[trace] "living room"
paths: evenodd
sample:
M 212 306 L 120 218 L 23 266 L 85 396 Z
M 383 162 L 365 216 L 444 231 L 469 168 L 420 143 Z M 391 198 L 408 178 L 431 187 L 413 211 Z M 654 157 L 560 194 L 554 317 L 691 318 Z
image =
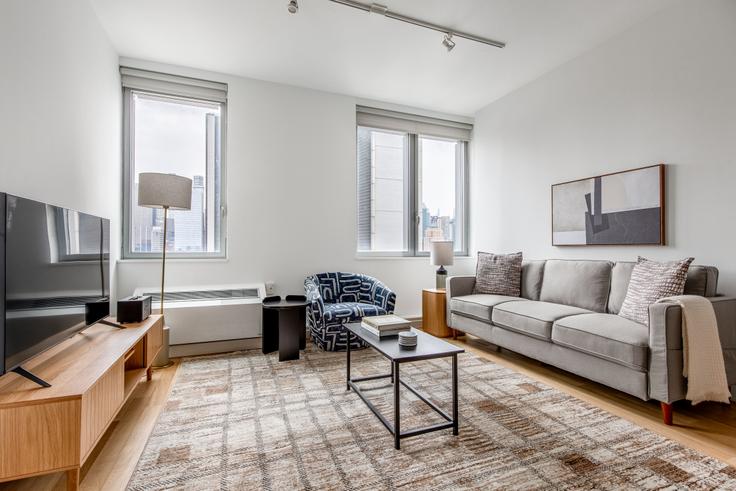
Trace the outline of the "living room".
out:
M 4 347 L 13 331 L 13 275 L 33 266 L 21 252 L 34 241 L 11 247 L 15 199 L 67 216 L 78 212 L 100 219 L 100 255 L 90 259 L 111 317 L 98 316 L 25 358 L 6 349 L 0 379 L 0 489 L 302 489 L 713 488 L 736 488 L 736 409 L 728 399 L 736 390 L 736 266 L 731 264 L 734 232 L 720 227 L 735 218 L 730 186 L 736 177 L 736 2 L 667 0 L 442 1 L 392 0 L 385 5 L 337 0 L 228 0 L 212 3 L 163 0 L 4 0 L 0 5 L 0 184 L 4 209 Z M 83 408 L 98 380 L 68 388 L 82 362 L 98 367 L 122 393 L 100 416 Z M 411 324 L 416 348 L 399 347 L 405 335 L 371 339 L 359 321 L 390 313 Z M 23 410 L 63 399 L 82 401 L 70 414 L 70 448 L 45 441 L 69 428 L 52 409 L 30 417 Z M 527 304 L 561 304 L 565 313 L 531 323 Z M 120 329 L 120 300 L 152 314 Z M 201 215 L 194 248 L 180 239 L 194 212 Z M 185 204 L 178 210 L 171 175 L 185 178 Z M 642 301 L 628 279 L 638 276 L 639 295 L 651 285 L 668 287 Z M 51 264 L 75 283 L 74 253 L 67 264 Z M 702 387 L 719 386 L 698 398 L 694 377 L 707 371 Z M 593 327 L 562 323 L 563 315 L 592 321 Z M 18 373 L 24 370 L 50 384 L 45 388 Z M 223 291 L 248 297 L 229 301 L 214 295 Z M 60 294 L 23 291 L 31 300 Z M 298 335 L 286 340 L 289 325 L 299 327 Z M 94 421 L 94 432 L 84 436 L 86 420 Z M 40 228 L 52 234 L 51 218 Z

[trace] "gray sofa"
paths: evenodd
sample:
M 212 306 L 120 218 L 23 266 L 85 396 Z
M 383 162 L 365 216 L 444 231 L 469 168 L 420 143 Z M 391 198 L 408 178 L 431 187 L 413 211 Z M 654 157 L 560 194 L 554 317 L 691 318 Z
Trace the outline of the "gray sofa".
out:
M 475 276 L 455 276 L 447 279 L 447 323 L 453 328 L 486 340 L 493 344 L 571 372 L 646 400 L 654 399 L 661 402 L 665 423 L 672 424 L 672 403 L 685 398 L 687 381 L 682 377 L 683 361 L 681 326 L 681 307 L 673 304 L 653 304 L 649 308 L 650 326 L 637 323 L 616 315 L 625 297 L 634 263 L 579 260 L 541 260 L 523 262 L 521 297 L 473 294 Z M 727 373 L 732 395 L 736 394 L 736 299 L 717 296 L 718 270 L 714 267 L 692 265 L 689 270 L 685 293 L 705 296 L 711 300 L 716 313 Z

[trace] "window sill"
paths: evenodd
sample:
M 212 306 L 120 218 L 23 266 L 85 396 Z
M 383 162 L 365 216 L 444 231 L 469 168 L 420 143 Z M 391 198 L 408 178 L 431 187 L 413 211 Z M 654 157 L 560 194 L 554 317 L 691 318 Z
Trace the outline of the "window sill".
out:
M 225 263 L 229 262 L 229 259 L 225 257 L 214 257 L 210 258 L 202 257 L 180 258 L 175 258 L 167 257 L 166 262 L 168 263 L 195 263 L 199 262 L 208 263 Z M 152 257 L 150 258 L 132 258 L 118 259 L 115 263 L 122 264 L 131 264 L 140 263 L 142 264 L 155 262 L 160 263 L 162 259 L 161 257 L 156 258 Z
M 354 256 L 356 260 L 414 260 L 429 261 L 429 254 L 421 256 L 404 256 L 382 255 L 358 254 Z M 459 260 L 474 259 L 474 256 L 466 255 L 454 255 L 455 260 Z

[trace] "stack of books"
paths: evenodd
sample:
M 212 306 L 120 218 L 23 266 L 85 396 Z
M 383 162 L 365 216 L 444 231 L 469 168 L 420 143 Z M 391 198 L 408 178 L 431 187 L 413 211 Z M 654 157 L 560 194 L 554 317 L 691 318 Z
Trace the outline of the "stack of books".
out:
M 401 332 L 410 330 L 411 326 L 410 321 L 392 314 L 391 315 L 387 315 L 364 317 L 361 324 L 365 330 L 381 338 L 392 336 L 396 336 Z

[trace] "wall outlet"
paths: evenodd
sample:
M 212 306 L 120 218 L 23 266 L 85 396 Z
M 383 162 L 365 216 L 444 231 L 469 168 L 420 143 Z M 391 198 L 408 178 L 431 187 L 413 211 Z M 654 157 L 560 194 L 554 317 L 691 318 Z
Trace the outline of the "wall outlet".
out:
M 266 281 L 265 284 L 266 294 L 269 296 L 274 295 L 275 285 L 273 281 Z

